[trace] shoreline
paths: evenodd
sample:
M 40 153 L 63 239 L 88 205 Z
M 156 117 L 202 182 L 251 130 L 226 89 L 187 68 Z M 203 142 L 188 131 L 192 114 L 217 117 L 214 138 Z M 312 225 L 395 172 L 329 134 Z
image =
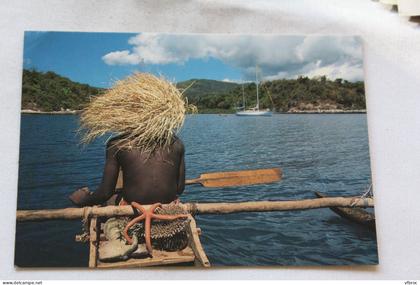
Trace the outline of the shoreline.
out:
M 82 111 L 80 110 L 74 110 L 56 111 L 42 111 L 26 109 L 22 109 L 24 110 L 21 110 L 21 114 L 30 114 L 41 115 L 45 114 L 52 115 L 76 115 L 80 113 Z
M 329 110 L 296 110 L 284 112 L 276 112 L 279 114 L 362 114 L 367 113 L 366 110 L 366 109 L 346 110 L 338 109 L 331 109 Z
M 366 114 L 366 109 L 354 110 L 348 110 L 334 109 L 329 110 L 296 110 L 284 112 L 273 112 L 273 114 Z M 39 111 L 35 110 L 23 109 L 20 114 L 46 115 L 78 115 L 82 110 L 77 110 L 55 111 Z M 219 112 L 206 112 L 197 114 L 213 114 L 222 115 L 235 114 L 235 112 L 223 112 L 225 113 Z

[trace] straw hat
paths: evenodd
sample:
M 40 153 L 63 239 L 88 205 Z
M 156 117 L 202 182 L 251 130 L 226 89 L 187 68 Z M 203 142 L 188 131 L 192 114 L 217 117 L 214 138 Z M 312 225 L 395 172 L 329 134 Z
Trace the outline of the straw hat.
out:
M 172 142 L 174 136 L 183 124 L 186 110 L 196 111 L 196 107 L 188 104 L 187 100 L 173 83 L 148 73 L 136 73 L 118 82 L 103 94 L 94 98 L 82 112 L 80 119 L 80 130 L 82 134 L 82 142 L 88 143 L 100 136 L 111 133 L 122 136 L 117 143 L 118 149 L 138 149 L 144 152 L 152 152 L 157 149 L 169 146 Z

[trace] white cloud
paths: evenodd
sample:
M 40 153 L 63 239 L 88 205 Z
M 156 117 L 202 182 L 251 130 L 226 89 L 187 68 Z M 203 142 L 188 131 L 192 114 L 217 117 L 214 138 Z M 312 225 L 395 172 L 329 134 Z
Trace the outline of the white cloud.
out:
M 348 59 L 357 58 L 361 59 L 362 55 L 361 44 L 357 37 L 330 37 L 332 36 L 324 37 L 313 37 L 306 37 L 301 44 L 298 45 L 295 50 L 297 58 L 304 62 L 312 62 L 320 59 L 324 63 L 333 63 L 344 59 Z
M 124 65 L 129 64 L 133 65 L 141 63 L 141 59 L 138 54 L 132 53 L 131 54 L 129 50 L 124 50 L 122 51 L 116 51 L 109 53 L 102 57 L 106 64 L 111 65 Z
M 224 82 L 233 83 L 243 84 L 241 83 L 250 83 L 255 81 L 248 80 L 236 79 L 225 78 L 221 80 Z
M 359 80 L 363 78 L 363 71 L 361 67 L 355 65 L 351 65 L 346 63 L 339 65 L 333 64 L 325 66 L 310 70 L 305 74 L 309 77 L 318 77 L 324 75 L 331 79 L 343 78 L 349 81 L 355 81 Z
M 301 75 L 308 76 L 325 75 L 330 78 L 336 78 L 341 77 L 348 80 L 361 80 L 363 76 L 362 67 L 362 51 L 360 39 L 356 37 L 315 36 L 246 35 L 191 34 L 190 34 L 139 34 L 129 39 L 129 44 L 133 46 L 131 50 L 114 51 L 103 56 L 103 60 L 109 65 L 163 64 L 182 64 L 191 59 L 200 59 L 215 58 L 232 67 L 240 69 L 244 79 L 252 79 L 255 75 L 255 65 L 258 64 L 264 79 L 291 78 Z
M 228 78 L 225 78 L 221 81 L 226 82 L 228 82 L 231 83 L 236 81 Z

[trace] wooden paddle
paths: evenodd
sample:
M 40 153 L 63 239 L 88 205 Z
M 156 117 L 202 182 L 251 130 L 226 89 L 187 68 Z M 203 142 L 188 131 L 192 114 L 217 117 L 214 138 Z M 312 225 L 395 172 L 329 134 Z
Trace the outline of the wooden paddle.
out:
M 272 168 L 268 169 L 264 169 L 246 170 L 226 172 L 219 172 L 207 173 L 201 174 L 199 178 L 186 180 L 185 183 L 187 185 L 196 184 L 200 184 L 205 187 L 226 187 L 259 184 L 271 183 L 276 182 L 281 180 L 282 176 L 282 172 L 280 168 Z M 118 179 L 116 188 L 119 189 L 123 188 L 122 172 L 120 171 Z
M 223 187 L 238 186 L 258 184 L 272 183 L 281 180 L 282 176 L 282 172 L 280 168 L 273 168 L 269 169 L 264 169 L 246 170 L 226 172 L 221 172 L 207 173 L 201 174 L 199 178 L 187 180 L 185 182 L 186 185 L 195 184 L 200 184 L 205 187 Z

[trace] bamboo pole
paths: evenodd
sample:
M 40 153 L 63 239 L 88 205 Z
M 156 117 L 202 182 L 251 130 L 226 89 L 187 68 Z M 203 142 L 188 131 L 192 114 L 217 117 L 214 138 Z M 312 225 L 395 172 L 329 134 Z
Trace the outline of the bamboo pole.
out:
M 261 212 L 276 211 L 305 210 L 332 207 L 373 207 L 374 203 L 372 198 L 347 197 L 329 197 L 323 198 L 289 201 L 266 201 L 226 203 L 190 203 L 180 204 L 189 212 L 195 214 L 225 214 L 241 212 Z M 130 216 L 136 214 L 131 206 L 107 206 L 105 207 L 95 207 L 75 208 L 36 210 L 17 210 L 17 221 L 21 222 L 28 221 L 37 221 L 57 219 L 62 219 L 66 220 L 79 219 L 89 216 L 103 217 L 126 216 Z
M 327 197 L 329 198 L 308 199 L 304 200 L 286 201 L 256 201 L 248 202 L 226 203 L 204 203 L 196 204 L 196 212 L 199 214 L 225 214 L 241 212 L 262 212 L 275 211 L 306 210 L 331 207 L 373 207 L 374 205 L 372 198 L 359 199 L 359 197 Z M 193 208 L 189 208 L 188 211 L 193 211 Z

